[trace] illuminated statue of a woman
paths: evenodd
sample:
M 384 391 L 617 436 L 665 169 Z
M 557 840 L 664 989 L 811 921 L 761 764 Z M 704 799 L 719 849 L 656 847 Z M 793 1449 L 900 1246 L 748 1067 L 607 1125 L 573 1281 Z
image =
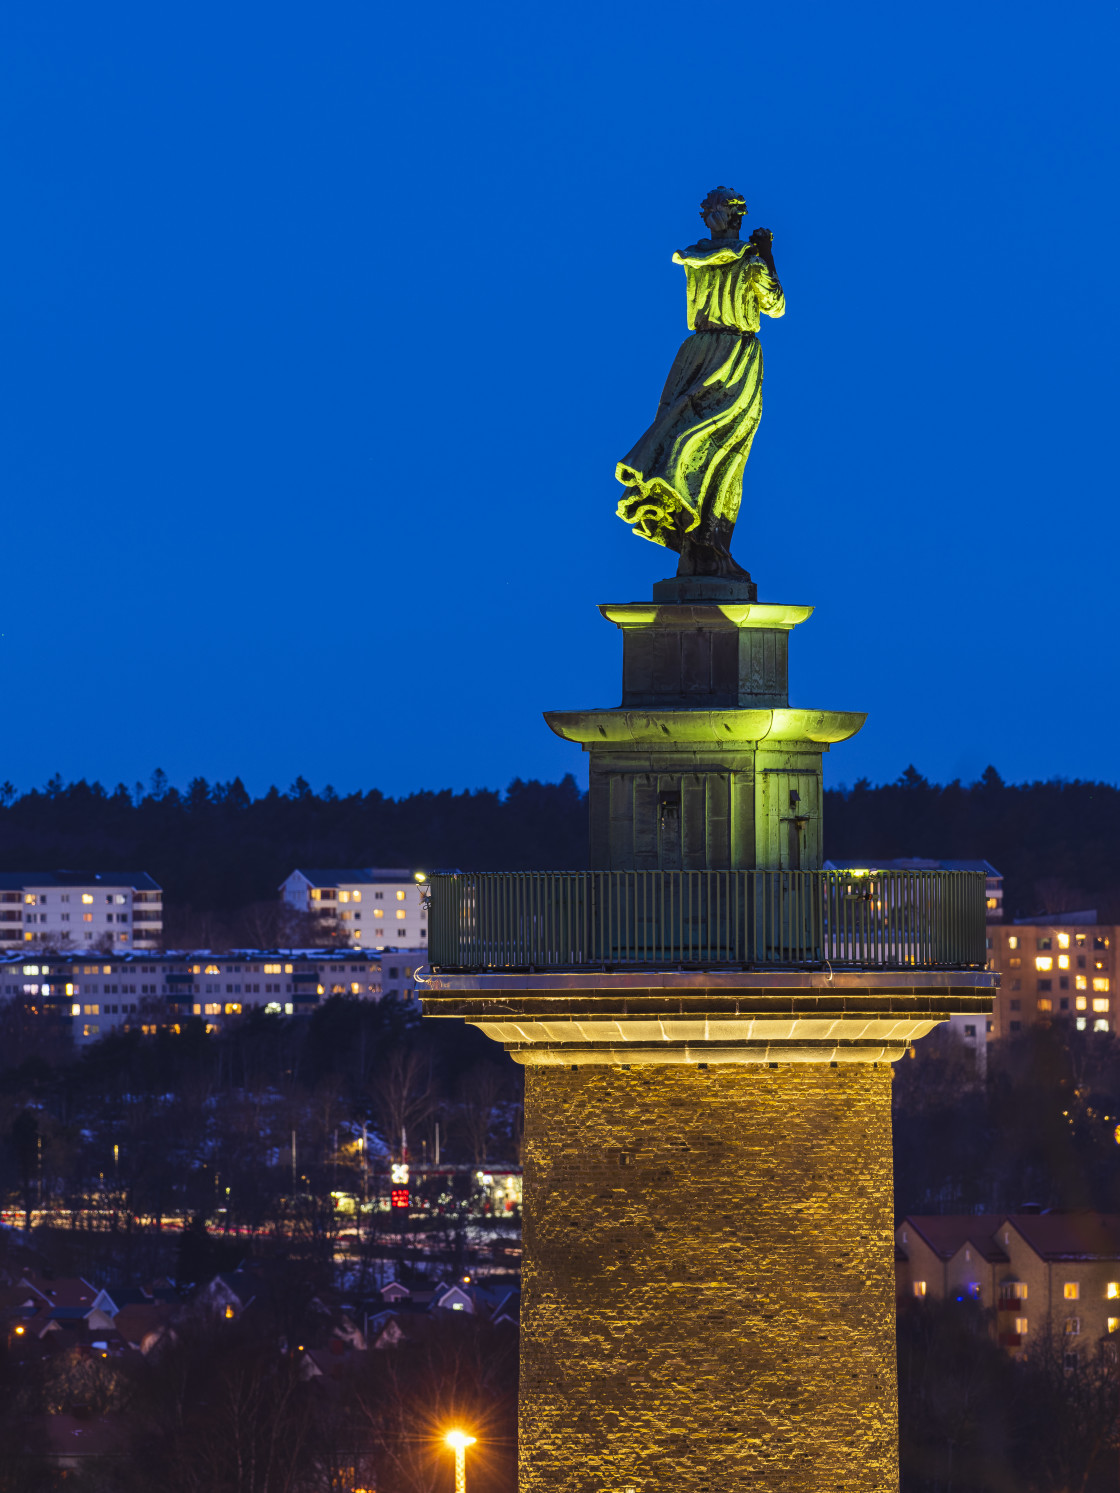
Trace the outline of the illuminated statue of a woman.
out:
M 742 195 L 720 186 L 706 196 L 699 212 L 712 236 L 673 255 L 673 262 L 684 266 L 687 279 L 687 323 L 693 334 L 682 344 L 668 376 L 654 423 L 617 467 L 616 476 L 628 488 L 616 511 L 637 534 L 680 553 L 677 575 L 747 577 L 730 555 L 729 544 L 740 505 L 744 468 L 761 414 L 762 355 L 757 336 L 761 314 L 780 318 L 786 306 L 772 257 L 772 233 L 757 228 L 746 243 L 739 240 L 740 226 L 747 209 Z

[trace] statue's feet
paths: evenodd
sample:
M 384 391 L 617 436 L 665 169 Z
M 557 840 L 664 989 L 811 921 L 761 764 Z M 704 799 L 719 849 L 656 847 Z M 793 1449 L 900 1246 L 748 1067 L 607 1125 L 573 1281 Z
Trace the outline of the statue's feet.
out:
M 711 576 L 750 581 L 750 574 L 737 564 L 724 544 L 714 541 L 695 538 L 691 535 L 686 535 L 681 545 L 677 576 Z

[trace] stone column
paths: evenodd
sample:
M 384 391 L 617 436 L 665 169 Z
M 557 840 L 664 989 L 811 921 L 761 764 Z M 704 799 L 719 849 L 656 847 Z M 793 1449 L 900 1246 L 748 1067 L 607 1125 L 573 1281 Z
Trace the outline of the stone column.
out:
M 888 1493 L 897 1488 L 890 1067 L 885 1063 L 526 1068 L 523 1344 L 520 1401 L 520 1493 L 720 1493 L 749 1488 L 801 1493 Z

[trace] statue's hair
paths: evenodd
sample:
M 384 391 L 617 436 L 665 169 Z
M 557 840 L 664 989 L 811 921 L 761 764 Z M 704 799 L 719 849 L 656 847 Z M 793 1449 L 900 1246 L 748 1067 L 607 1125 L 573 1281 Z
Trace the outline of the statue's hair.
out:
M 700 208 L 700 215 L 702 219 L 709 210 L 718 205 L 723 204 L 730 208 L 734 216 L 740 221 L 747 213 L 747 207 L 744 197 L 733 189 L 721 185 L 709 192 L 702 202 Z

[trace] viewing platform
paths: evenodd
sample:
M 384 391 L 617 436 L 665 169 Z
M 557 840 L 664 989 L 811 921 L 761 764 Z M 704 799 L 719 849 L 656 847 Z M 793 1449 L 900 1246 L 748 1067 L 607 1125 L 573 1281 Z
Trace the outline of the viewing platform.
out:
M 985 878 L 976 872 L 787 871 L 435 873 L 431 879 L 430 958 L 434 974 L 423 998 L 427 1015 L 466 1019 L 526 1065 L 796 1062 L 890 1062 L 952 1013 L 989 1013 L 992 977 L 985 971 Z

